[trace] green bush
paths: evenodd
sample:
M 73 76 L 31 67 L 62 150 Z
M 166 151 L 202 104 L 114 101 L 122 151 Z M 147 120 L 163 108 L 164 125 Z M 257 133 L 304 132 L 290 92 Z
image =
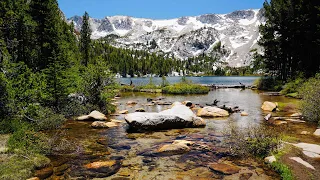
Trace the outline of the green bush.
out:
M 0 162 L 0 179 L 12 180 L 23 179 L 27 179 L 31 177 L 32 177 L 34 169 L 43 167 L 44 166 L 50 163 L 49 159 L 41 155 L 23 156 L 14 155 L 1 164 Z
M 24 109 L 24 118 L 25 120 L 35 124 L 33 125 L 36 125 L 32 127 L 36 130 L 44 130 L 55 129 L 61 126 L 65 120 L 64 116 L 60 114 L 57 114 L 49 108 L 47 108 L 43 107 L 38 104 L 33 104 Z
M 15 127 L 18 128 L 14 132 L 10 137 L 8 141 L 8 147 L 10 152 L 13 152 L 19 154 L 23 154 L 27 155 L 32 154 L 45 154 L 49 153 L 51 148 L 48 142 L 50 140 L 49 139 L 44 133 L 40 132 L 35 132 L 28 124 L 24 123 L 22 124 L 18 122 L 17 121 Z
M 298 93 L 297 93 L 299 89 L 305 81 L 305 79 L 301 77 L 299 77 L 294 80 L 292 80 L 285 84 L 284 88 L 281 90 L 281 94 L 286 95 L 292 97 L 298 97 Z
M 257 126 L 245 128 L 240 128 L 233 125 L 229 125 L 225 132 L 226 137 L 225 142 L 229 148 L 231 153 L 236 156 L 245 157 L 253 156 L 255 157 L 259 157 L 263 158 L 269 155 L 273 152 L 277 151 L 281 143 L 281 133 L 277 132 L 276 130 L 269 127 Z
M 259 79 L 257 79 L 254 83 L 254 85 L 260 90 L 274 91 L 278 91 L 282 90 L 282 87 L 283 85 L 281 81 L 276 79 L 277 78 L 271 77 L 263 77 Z
M 162 89 L 164 91 L 162 91 L 163 93 L 172 94 L 205 94 L 209 92 L 210 91 L 209 87 L 206 87 L 201 85 L 185 83 L 178 83 L 176 84 L 167 86 Z
M 294 178 L 292 173 L 288 166 L 280 162 L 276 161 L 277 162 L 273 162 L 271 165 L 272 168 L 277 172 L 278 172 L 283 180 L 293 180 Z
M 306 117 L 307 120 L 318 122 L 320 125 L 320 74 L 317 74 L 314 78 L 310 78 L 307 82 L 305 82 L 299 90 L 299 94 L 300 94 L 302 98 L 301 107 L 302 114 Z

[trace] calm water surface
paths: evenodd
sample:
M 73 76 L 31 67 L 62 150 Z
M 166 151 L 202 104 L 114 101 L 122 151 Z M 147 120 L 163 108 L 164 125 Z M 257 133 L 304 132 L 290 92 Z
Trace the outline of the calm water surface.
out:
M 204 77 L 187 77 L 187 79 L 197 84 L 206 84 L 225 85 L 239 85 L 239 83 L 241 83 L 247 85 L 252 85 L 254 81 L 258 79 L 260 77 L 244 77 L 236 76 L 232 77 L 218 76 L 208 76 Z M 133 84 L 136 85 L 144 85 L 149 83 L 150 82 L 150 78 L 121 78 L 116 80 L 119 82 L 125 84 L 130 84 L 130 83 L 132 79 Z M 166 77 L 167 81 L 172 84 L 176 83 L 181 81 L 181 77 Z M 158 77 L 152 78 L 153 82 L 158 85 L 162 83 L 162 78 Z

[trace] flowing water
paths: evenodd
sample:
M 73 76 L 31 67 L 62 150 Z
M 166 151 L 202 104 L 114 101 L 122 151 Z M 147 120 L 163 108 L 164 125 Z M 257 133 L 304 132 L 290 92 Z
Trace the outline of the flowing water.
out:
M 298 100 L 286 98 L 282 96 L 268 96 L 252 90 L 228 89 L 217 89 L 205 95 L 190 95 L 176 96 L 159 94 L 139 93 L 122 93 L 120 99 L 118 99 L 118 111 L 123 110 L 129 110 L 130 114 L 138 108 L 143 108 L 148 112 L 158 112 L 171 107 L 169 106 L 148 106 L 147 98 L 156 98 L 163 97 L 165 101 L 170 102 L 190 100 L 195 104 L 205 105 L 207 103 L 211 103 L 216 99 L 220 101 L 218 105 L 236 106 L 249 113 L 249 116 L 241 116 L 240 113 L 235 113 L 226 118 L 209 118 L 205 119 L 207 123 L 206 128 L 182 129 L 178 129 L 144 133 L 132 133 L 127 131 L 128 127 L 123 115 L 111 116 L 110 119 L 117 119 L 124 122 L 118 127 L 107 129 L 94 129 L 90 127 L 92 122 L 78 122 L 71 120 L 66 123 L 63 129 L 59 132 L 65 141 L 66 146 L 70 147 L 51 157 L 55 169 L 63 169 L 61 172 L 57 171 L 53 177 L 62 178 L 78 177 L 78 179 L 90 179 L 102 176 L 104 172 L 92 172 L 84 168 L 84 165 L 97 161 L 115 160 L 116 164 L 110 170 L 110 176 L 102 179 L 112 179 L 116 180 L 125 179 L 151 179 L 155 180 L 178 179 L 235 179 L 244 178 L 249 174 L 252 179 L 279 179 L 279 176 L 260 162 L 253 160 L 236 160 L 227 155 L 226 150 L 221 144 L 223 144 L 223 131 L 230 123 L 239 128 L 244 127 L 249 127 L 253 125 L 265 125 L 266 123 L 263 119 L 265 112 L 261 112 L 261 104 L 265 101 L 269 101 L 280 102 L 286 106 L 286 112 L 280 112 L 281 115 L 288 115 L 297 111 Z M 154 152 L 162 145 L 171 143 L 178 139 L 193 141 L 210 148 L 210 151 L 200 148 L 192 149 L 190 152 L 178 155 L 159 155 Z M 241 169 L 240 173 L 231 176 L 227 176 L 212 171 L 208 168 L 208 164 L 221 161 L 238 165 Z M 302 124 L 291 123 L 286 125 L 289 135 L 295 136 L 303 130 L 312 132 L 316 129 L 316 125 L 307 123 Z M 129 101 L 136 101 L 138 104 L 134 106 L 129 106 L 125 104 Z M 308 140 L 319 142 L 319 139 Z

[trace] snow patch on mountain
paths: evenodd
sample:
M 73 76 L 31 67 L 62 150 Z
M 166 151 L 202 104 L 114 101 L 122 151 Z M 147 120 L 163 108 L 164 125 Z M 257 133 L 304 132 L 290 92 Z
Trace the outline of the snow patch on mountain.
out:
M 263 15 L 263 10 L 243 10 L 234 12 L 227 14 L 207 14 L 194 17 L 182 17 L 174 19 L 162 20 L 156 20 L 140 18 L 136 18 L 127 16 L 118 16 L 106 17 L 103 19 L 97 19 L 91 18 L 89 22 L 91 26 L 93 39 L 98 39 L 113 34 L 118 35 L 111 44 L 117 47 L 128 48 L 143 50 L 148 50 L 151 52 L 160 52 L 172 54 L 177 58 L 185 59 L 203 54 L 218 55 L 214 51 L 215 45 L 220 42 L 223 49 L 225 49 L 225 53 L 219 54 L 220 60 L 225 62 L 233 67 L 249 65 L 252 59 L 250 50 L 254 48 L 259 48 L 257 42 L 260 37 L 258 27 L 266 21 Z M 82 23 L 82 17 L 77 16 L 68 19 L 69 22 L 73 22 L 77 30 L 80 31 Z

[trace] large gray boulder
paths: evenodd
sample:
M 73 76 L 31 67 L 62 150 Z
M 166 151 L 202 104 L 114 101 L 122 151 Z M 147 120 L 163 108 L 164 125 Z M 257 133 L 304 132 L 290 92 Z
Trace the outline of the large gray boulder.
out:
M 197 117 L 189 108 L 184 105 L 180 103 L 174 103 L 173 108 L 157 113 L 151 113 L 139 112 L 128 114 L 125 117 L 126 122 L 128 123 L 131 129 L 138 131 L 148 131 L 157 130 L 170 129 L 183 128 L 198 127 L 202 127 L 206 125 L 205 121 L 201 118 Z

